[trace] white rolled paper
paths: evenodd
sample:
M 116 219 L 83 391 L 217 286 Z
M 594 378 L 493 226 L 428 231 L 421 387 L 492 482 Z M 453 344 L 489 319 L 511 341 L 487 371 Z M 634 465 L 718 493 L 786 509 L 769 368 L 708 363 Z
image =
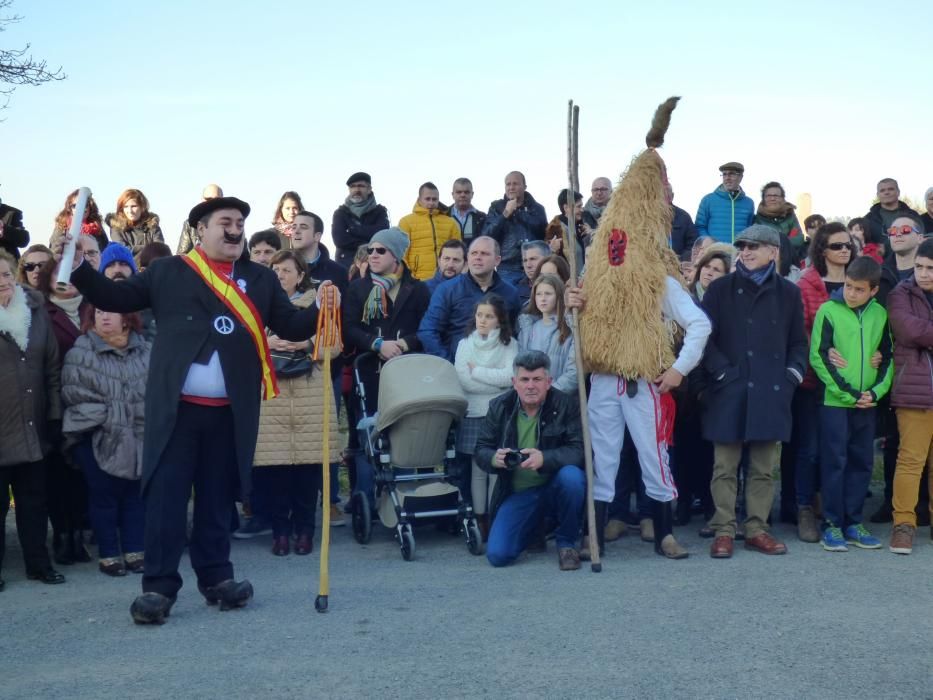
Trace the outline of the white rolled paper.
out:
M 59 286 L 67 285 L 70 281 L 77 240 L 81 234 L 82 226 L 88 201 L 91 195 L 90 189 L 82 186 L 78 191 L 77 197 L 72 215 L 72 222 L 68 232 L 70 240 L 65 245 L 59 267 L 56 282 Z

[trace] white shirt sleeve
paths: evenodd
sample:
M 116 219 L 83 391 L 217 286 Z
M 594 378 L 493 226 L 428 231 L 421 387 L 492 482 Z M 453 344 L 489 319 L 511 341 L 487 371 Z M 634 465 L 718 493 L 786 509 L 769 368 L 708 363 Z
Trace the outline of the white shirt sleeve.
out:
M 666 289 L 662 306 L 664 316 L 677 322 L 686 331 L 682 348 L 672 367 L 685 376 L 700 362 L 708 338 L 712 329 L 710 320 L 685 289 L 669 275 L 666 279 Z

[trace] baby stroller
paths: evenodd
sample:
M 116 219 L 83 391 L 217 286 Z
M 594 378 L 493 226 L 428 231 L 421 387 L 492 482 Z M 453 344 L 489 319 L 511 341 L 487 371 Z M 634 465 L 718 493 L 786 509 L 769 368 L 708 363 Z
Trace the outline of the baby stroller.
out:
M 367 401 L 364 377 L 366 371 L 378 372 L 379 357 L 374 353 L 363 353 L 354 360 L 353 371 L 355 390 L 360 401 L 361 413 L 357 428 L 361 448 L 373 472 L 373 491 L 358 477 L 357 488 L 351 498 L 352 530 L 357 541 L 364 545 L 370 540 L 373 508 L 384 527 L 395 528 L 402 556 L 407 561 L 413 559 L 415 551 L 414 521 L 424 519 L 452 518 L 457 524 L 457 531 L 464 534 L 469 551 L 473 554 L 482 553 L 482 539 L 471 504 L 464 502 L 458 487 L 451 482 L 451 469 L 455 464 L 456 423 L 465 415 L 467 403 L 454 367 L 442 358 L 420 354 L 398 356 L 385 363 L 380 371 L 377 411 L 372 410 L 371 398 Z

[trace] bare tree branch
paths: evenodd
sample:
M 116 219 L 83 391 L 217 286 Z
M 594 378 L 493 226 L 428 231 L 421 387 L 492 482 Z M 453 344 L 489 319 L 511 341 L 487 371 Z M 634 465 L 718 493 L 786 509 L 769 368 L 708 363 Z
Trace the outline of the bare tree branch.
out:
M 37 86 L 47 82 L 63 80 L 67 77 L 60 66 L 54 70 L 49 69 L 46 61 L 41 59 L 35 59 L 29 51 L 31 46 L 28 42 L 23 48 L 17 49 L 0 48 L 0 97 L 0 110 L 7 108 L 12 94 L 17 87 L 25 85 Z M 0 33 L 6 30 L 6 26 L 21 21 L 22 17 L 17 15 L 0 15 Z M 12 4 L 13 0 L 0 0 L 0 11 L 8 9 Z

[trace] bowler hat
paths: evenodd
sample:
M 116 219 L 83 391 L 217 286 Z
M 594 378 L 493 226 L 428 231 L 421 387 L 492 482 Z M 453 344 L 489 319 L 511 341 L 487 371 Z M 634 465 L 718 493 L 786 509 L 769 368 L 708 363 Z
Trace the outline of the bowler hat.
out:
M 235 197 L 220 197 L 203 201 L 196 205 L 189 213 L 188 222 L 190 226 L 195 227 L 202 218 L 215 211 L 223 209 L 236 209 L 240 211 L 244 217 L 248 216 L 250 212 L 250 208 L 249 204 Z

